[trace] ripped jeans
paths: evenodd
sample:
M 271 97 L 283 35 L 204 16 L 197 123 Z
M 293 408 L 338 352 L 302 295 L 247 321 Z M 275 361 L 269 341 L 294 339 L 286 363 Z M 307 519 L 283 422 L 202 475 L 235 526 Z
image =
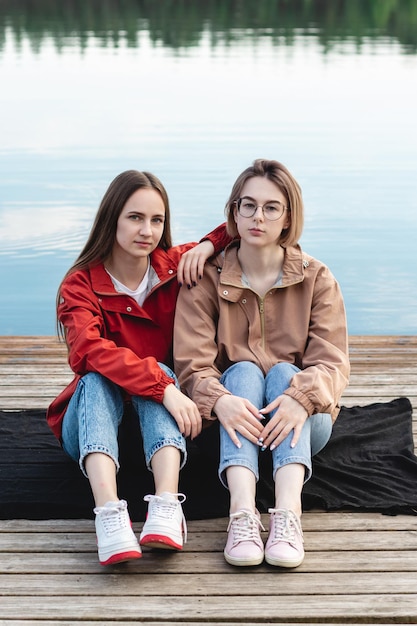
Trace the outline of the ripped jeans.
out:
M 220 383 L 234 395 L 248 399 L 259 409 L 268 404 L 287 389 L 293 376 L 299 369 L 294 365 L 287 363 L 279 363 L 272 367 L 265 376 L 256 364 L 249 362 L 241 362 L 233 365 L 226 370 L 220 379 Z M 305 482 L 311 477 L 312 467 L 311 458 L 325 446 L 331 436 L 332 428 L 331 414 L 318 413 L 311 416 L 307 419 L 303 427 L 298 441 L 295 447 L 291 448 L 290 444 L 293 436 L 293 431 L 271 452 L 274 480 L 277 469 L 287 464 L 296 463 L 305 465 Z M 228 467 L 238 465 L 248 467 L 259 481 L 259 459 L 260 447 L 236 432 L 241 444 L 240 450 L 234 443 L 220 423 L 220 455 L 219 476 L 223 485 L 227 487 L 225 471 Z
M 117 472 L 120 466 L 119 461 L 118 431 L 124 414 L 124 403 L 121 389 L 116 385 L 98 373 L 91 372 L 81 378 L 67 408 L 62 424 L 62 442 L 64 451 L 77 462 L 86 477 L 85 462 L 86 455 L 97 452 L 106 454 L 113 459 Z M 181 433 L 175 420 L 163 405 L 149 399 L 132 395 L 131 402 L 138 416 L 143 442 L 146 465 L 151 471 L 151 460 L 156 451 L 165 446 L 173 446 L 181 451 L 181 468 L 186 463 L 186 441 Z M 159 366 L 171 377 L 175 379 L 177 385 L 176 377 L 170 368 L 160 363 Z

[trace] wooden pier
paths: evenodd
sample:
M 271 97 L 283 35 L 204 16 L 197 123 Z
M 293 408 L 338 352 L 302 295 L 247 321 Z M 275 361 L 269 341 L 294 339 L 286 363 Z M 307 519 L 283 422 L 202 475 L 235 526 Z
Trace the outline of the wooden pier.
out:
M 93 520 L 0 520 L 0 626 L 68 626 L 81 623 L 85 626 L 143 624 L 170 626 L 211 624 L 217 626 L 267 624 L 417 624 L 417 516 L 407 515 L 388 516 L 375 513 L 310 511 L 302 519 L 307 557 L 299 568 L 287 571 L 265 565 L 252 568 L 234 568 L 225 562 L 222 555 L 226 534 L 227 519 L 195 520 L 188 523 L 189 538 L 183 552 L 171 554 L 146 551 L 139 561 L 104 569 L 98 564 Z M 405 396 L 412 402 L 414 441 L 417 433 L 417 336 L 352 336 L 350 340 L 352 371 L 351 382 L 343 398 L 344 406 L 364 405 Z M 65 348 L 52 337 L 0 337 L 0 410 L 44 409 L 71 377 L 66 361 Z M 139 532 L 141 524 L 134 522 L 134 529 Z

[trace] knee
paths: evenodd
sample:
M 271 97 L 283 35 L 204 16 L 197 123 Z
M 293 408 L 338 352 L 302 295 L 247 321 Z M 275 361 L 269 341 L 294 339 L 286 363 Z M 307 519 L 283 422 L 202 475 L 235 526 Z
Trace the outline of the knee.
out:
M 93 387 L 98 389 L 101 388 L 106 388 L 114 384 L 99 373 L 95 372 L 88 372 L 87 374 L 83 375 L 80 381 L 84 387 Z
M 328 442 L 331 436 L 333 424 L 332 419 L 330 414 L 319 413 L 311 416 L 308 421 L 311 423 L 311 443 L 312 457 L 323 449 Z
M 270 401 L 272 397 L 275 397 L 285 391 L 290 385 L 292 377 L 300 370 L 293 364 L 285 362 L 281 362 L 273 366 L 266 375 L 266 392 L 267 400 Z
M 296 373 L 300 371 L 299 368 L 292 364 L 287 362 L 280 362 L 273 366 L 268 372 L 266 377 L 266 381 L 279 381 L 286 384 L 288 386 L 292 378 Z
M 280 362 L 273 366 L 269 372 L 267 373 L 278 373 L 282 375 L 283 376 L 289 376 L 291 377 L 296 373 L 300 371 L 298 367 L 293 364 L 286 362 Z
M 118 386 L 110 380 L 105 377 L 99 373 L 95 372 L 89 372 L 82 377 L 80 381 L 84 386 L 84 387 L 97 392 L 101 392 L 110 393 L 117 396 L 120 395 L 120 390 Z
M 100 374 L 95 372 L 89 372 L 82 377 L 79 382 L 79 386 L 76 391 L 77 398 L 77 402 L 82 402 L 84 406 L 88 406 L 89 411 L 97 415 L 101 412 L 108 413 L 114 415 L 117 420 L 120 421 L 124 408 L 123 400 L 120 388 L 114 383 Z
M 177 377 L 174 371 L 169 367 L 163 363 L 159 362 L 158 361 L 158 365 L 165 374 L 170 377 L 174 379 L 175 383 L 175 386 L 179 389 L 180 389 L 180 385 L 179 385 Z
M 234 395 L 246 398 L 259 408 L 262 406 L 265 388 L 263 373 L 258 366 L 253 363 L 244 361 L 233 365 L 227 369 L 220 379 L 221 384 Z
M 263 373 L 259 367 L 259 366 L 254 363 L 247 361 L 242 361 L 229 367 L 224 374 L 225 376 L 229 375 L 238 375 L 242 377 L 255 377 L 264 378 Z

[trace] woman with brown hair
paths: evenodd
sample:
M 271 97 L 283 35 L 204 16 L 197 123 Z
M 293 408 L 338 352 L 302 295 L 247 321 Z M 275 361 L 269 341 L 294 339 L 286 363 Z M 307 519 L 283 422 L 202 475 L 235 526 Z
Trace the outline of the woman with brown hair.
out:
M 141 545 L 180 550 L 187 532 L 181 505 L 186 496 L 178 493 L 179 473 L 186 460 L 185 437 L 197 437 L 202 426 L 196 404 L 180 391 L 172 368 L 172 341 L 174 313 L 179 287 L 177 276 L 191 286 L 203 272 L 205 260 L 216 250 L 221 250 L 230 240 L 223 225 L 214 231 L 201 243 L 172 247 L 170 227 L 170 211 L 167 193 L 159 179 L 151 173 L 130 170 L 121 173 L 112 181 L 101 202 L 88 240 L 79 256 L 62 281 L 57 294 L 57 317 L 60 330 L 68 346 L 69 363 L 75 374 L 73 381 L 51 404 L 47 413 L 48 424 L 61 442 L 64 449 L 80 466 L 90 483 L 95 502 L 95 515 L 99 560 L 104 565 L 141 557 L 141 549 L 132 530 L 126 502 L 118 498 L 116 476 L 119 466 L 118 429 L 123 418 L 126 400 L 130 402 L 137 413 L 142 433 L 146 464 L 153 473 L 156 494 L 144 497 L 149 502 L 148 515 L 140 537 Z

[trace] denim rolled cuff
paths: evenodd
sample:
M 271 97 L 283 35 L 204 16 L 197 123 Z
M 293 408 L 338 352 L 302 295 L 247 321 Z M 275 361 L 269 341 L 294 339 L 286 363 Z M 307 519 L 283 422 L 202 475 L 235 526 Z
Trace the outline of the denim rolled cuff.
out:
M 120 468 L 120 464 L 118 458 L 114 456 L 111 452 L 106 446 L 98 445 L 89 445 L 84 448 L 80 453 L 79 464 L 81 470 L 85 477 L 88 478 L 88 475 L 85 468 L 85 460 L 87 456 L 91 454 L 98 453 L 104 454 L 110 457 L 113 461 L 115 465 L 117 474 Z
M 221 462 L 219 467 L 218 474 L 219 479 L 223 486 L 228 490 L 228 486 L 226 478 L 226 470 L 230 467 L 240 466 L 249 469 L 254 475 L 257 483 L 259 480 L 259 473 L 258 466 L 254 466 L 249 459 L 239 457 L 234 459 L 232 458 L 228 459 L 227 462 Z
M 186 442 L 184 437 L 180 436 L 177 438 L 169 438 L 159 441 L 155 442 L 153 446 L 149 450 L 145 450 L 145 458 L 146 466 L 149 471 L 152 471 L 151 462 L 153 457 L 156 452 L 165 447 L 169 446 L 177 448 L 181 452 L 180 470 L 185 466 L 187 459 L 187 455 Z
M 279 469 L 289 464 L 298 464 L 303 465 L 305 469 L 304 484 L 311 478 L 312 474 L 312 463 L 311 458 L 307 458 L 302 456 L 292 455 L 275 462 L 273 460 L 273 478 L 275 482 L 276 473 Z

